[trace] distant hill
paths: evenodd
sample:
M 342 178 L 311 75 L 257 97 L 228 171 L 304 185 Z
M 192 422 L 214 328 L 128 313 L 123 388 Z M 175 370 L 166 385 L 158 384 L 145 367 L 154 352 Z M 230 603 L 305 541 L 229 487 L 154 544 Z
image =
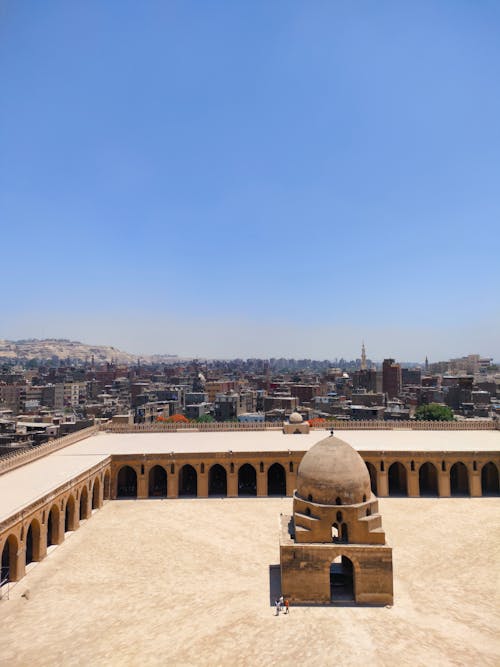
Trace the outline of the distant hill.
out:
M 117 349 L 111 346 L 89 345 L 76 341 L 72 341 L 65 339 L 28 339 L 14 341 L 0 340 L 0 359 L 14 359 L 27 360 L 31 359 L 50 360 L 55 357 L 62 359 L 69 359 L 77 361 L 91 361 L 92 354 L 96 363 L 114 361 L 118 363 L 136 363 L 138 356 Z

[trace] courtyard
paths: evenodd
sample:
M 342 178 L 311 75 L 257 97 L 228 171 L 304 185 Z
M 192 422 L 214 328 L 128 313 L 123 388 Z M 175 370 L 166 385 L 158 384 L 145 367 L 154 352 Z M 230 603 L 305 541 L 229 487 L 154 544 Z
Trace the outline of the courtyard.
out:
M 292 607 L 289 615 L 274 616 L 272 601 L 277 576 L 279 513 L 291 513 L 291 498 L 213 498 L 201 499 L 109 501 L 59 547 L 52 547 L 46 560 L 29 566 L 27 576 L 10 590 L 10 600 L 1 600 L 2 638 L 0 645 L 0 665 L 274 665 L 279 662 L 298 665 L 500 665 L 500 498 L 381 499 L 379 503 L 388 542 L 394 548 L 394 607 Z

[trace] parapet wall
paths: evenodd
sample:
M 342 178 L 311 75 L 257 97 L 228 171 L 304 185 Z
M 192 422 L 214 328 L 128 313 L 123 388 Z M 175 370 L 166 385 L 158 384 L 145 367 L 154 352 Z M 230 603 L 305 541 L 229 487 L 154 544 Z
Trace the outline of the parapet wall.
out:
M 331 420 L 314 427 L 317 430 L 428 430 L 436 431 L 485 430 L 500 429 L 500 422 L 491 420 L 473 420 L 449 422 L 396 420 L 392 421 L 362 420 L 357 421 Z M 174 423 L 157 422 L 149 424 L 119 424 L 108 422 L 100 425 L 100 430 L 113 433 L 169 432 L 190 431 L 212 432 L 217 431 L 246 431 L 283 430 L 281 422 L 252 422 Z
M 65 447 L 76 443 L 99 432 L 99 426 L 95 425 L 55 439 L 48 442 L 28 450 L 24 450 L 20 452 L 14 452 L 3 457 L 0 461 L 0 475 L 13 470 L 21 466 L 48 455 Z

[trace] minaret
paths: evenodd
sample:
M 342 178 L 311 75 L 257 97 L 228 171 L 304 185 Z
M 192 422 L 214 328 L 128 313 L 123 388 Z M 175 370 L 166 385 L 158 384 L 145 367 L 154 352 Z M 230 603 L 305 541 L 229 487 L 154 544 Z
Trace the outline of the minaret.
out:
M 426 355 L 425 362 L 425 369 L 426 373 L 428 372 L 429 368 L 428 358 Z
M 367 366 L 366 365 L 366 355 L 364 341 L 362 342 L 361 361 L 361 370 L 366 370 Z

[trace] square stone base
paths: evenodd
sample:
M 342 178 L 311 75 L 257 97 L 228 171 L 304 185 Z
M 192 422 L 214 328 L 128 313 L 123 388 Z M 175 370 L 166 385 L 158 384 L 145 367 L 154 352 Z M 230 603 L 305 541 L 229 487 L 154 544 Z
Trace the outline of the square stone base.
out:
M 340 557 L 348 558 L 352 562 L 353 584 L 353 602 L 358 604 L 393 605 L 392 547 L 384 545 L 369 545 L 329 543 L 296 543 L 290 535 L 289 526 L 293 526 L 292 516 L 281 515 L 280 560 L 282 594 L 294 603 L 332 604 L 346 602 L 345 598 L 340 597 L 336 600 L 335 587 L 331 588 L 330 569 L 333 562 Z

